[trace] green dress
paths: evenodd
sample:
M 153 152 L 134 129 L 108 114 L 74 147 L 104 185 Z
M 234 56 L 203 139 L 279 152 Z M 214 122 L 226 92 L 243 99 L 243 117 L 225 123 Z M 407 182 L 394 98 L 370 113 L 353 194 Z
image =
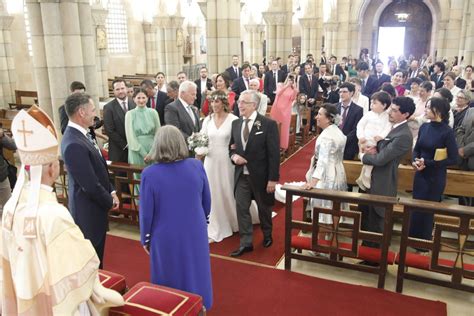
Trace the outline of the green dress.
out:
M 150 108 L 137 106 L 136 108 L 127 112 L 125 116 L 125 129 L 128 146 L 128 162 L 131 164 L 141 165 L 143 166 L 147 164 L 144 161 L 145 156 L 149 153 L 152 147 L 155 135 L 160 126 L 160 122 L 158 114 L 156 110 Z

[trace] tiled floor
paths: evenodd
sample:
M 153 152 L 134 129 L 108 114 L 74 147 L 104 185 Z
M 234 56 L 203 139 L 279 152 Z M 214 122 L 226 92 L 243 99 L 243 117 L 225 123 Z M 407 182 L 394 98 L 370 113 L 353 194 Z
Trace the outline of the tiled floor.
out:
M 448 315 L 463 316 L 474 316 L 474 294 L 465 292 L 408 280 L 404 281 L 404 289 L 403 294 L 433 300 L 439 300 L 447 303 L 448 311 Z M 365 286 L 376 287 L 377 281 L 377 276 L 372 274 L 349 270 L 308 262 L 292 260 L 292 271 L 308 275 L 336 281 Z M 122 224 L 112 223 L 110 225 L 111 229 L 109 233 L 113 235 L 136 240 L 139 240 L 139 227 Z M 395 290 L 397 266 L 389 266 L 388 273 L 386 279 L 385 289 L 394 292 Z M 282 260 L 276 268 L 284 269 L 284 260 Z M 395 241 L 394 250 L 398 247 Z M 421 270 L 420 273 L 428 273 Z M 474 285 L 474 281 L 469 283 Z

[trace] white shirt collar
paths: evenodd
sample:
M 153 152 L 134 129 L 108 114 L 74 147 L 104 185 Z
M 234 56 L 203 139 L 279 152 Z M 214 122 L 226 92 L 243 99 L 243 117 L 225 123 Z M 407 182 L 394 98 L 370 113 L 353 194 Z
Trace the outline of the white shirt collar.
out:
M 182 98 L 178 97 L 178 98 L 185 108 L 189 108 L 190 107 Z
M 123 100 L 118 99 L 120 98 L 115 98 L 120 105 L 122 106 L 123 102 L 125 102 L 127 106 L 128 109 L 128 97 L 127 97 Z
M 68 126 L 69 126 L 78 130 L 85 136 L 87 137 L 88 130 L 85 129 L 81 126 L 75 123 L 70 120 L 69 119 Z
M 256 118 L 257 115 L 257 111 L 255 110 L 248 119 L 253 122 Z M 242 118 L 246 119 L 245 117 Z
M 407 120 L 403 120 L 405 121 L 395 124 L 394 124 L 392 129 L 394 129 L 399 126 L 405 123 L 406 121 L 407 123 Z

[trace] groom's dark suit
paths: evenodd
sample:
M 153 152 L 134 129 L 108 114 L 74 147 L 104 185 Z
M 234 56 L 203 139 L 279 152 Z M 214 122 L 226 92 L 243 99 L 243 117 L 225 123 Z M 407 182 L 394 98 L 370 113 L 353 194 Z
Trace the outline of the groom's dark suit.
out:
M 89 239 L 94 247 L 101 262 L 100 266 L 102 267 L 104 249 L 105 245 L 106 233 L 108 226 L 108 211 L 112 208 L 113 202 L 111 194 L 113 188 L 109 180 L 109 176 L 106 163 L 99 152 L 81 131 L 73 127 L 68 126 L 65 131 L 61 144 L 62 157 L 68 172 L 68 195 L 69 199 L 68 204 L 72 217 L 83 233 L 85 238 Z
M 252 246 L 252 222 L 249 210 L 251 200 L 254 199 L 257 203 L 260 222 L 265 240 L 271 238 L 272 230 L 272 226 L 271 207 L 274 203 L 274 193 L 267 193 L 266 189 L 268 181 L 279 181 L 279 136 L 276 122 L 255 112 L 257 114 L 254 121 L 246 145 L 243 139 L 243 127 L 244 121 L 242 117 L 232 122 L 232 126 L 231 137 L 229 145 L 229 152 L 231 159 L 234 154 L 239 155 L 247 160 L 246 169 L 249 171 L 244 170 L 244 165 L 235 165 L 235 185 L 234 192 L 235 194 L 241 247 L 247 247 Z
M 398 168 L 400 161 L 410 150 L 413 144 L 413 137 L 407 123 L 405 122 L 390 131 L 386 138 L 377 143 L 377 153 L 373 155 L 369 154 L 365 154 L 362 158 L 363 164 L 373 166 L 371 181 L 371 186 L 369 193 L 371 194 L 396 197 L 397 193 Z M 363 214 L 362 221 L 362 228 L 374 232 L 383 232 L 384 223 L 385 209 L 381 207 L 369 206 L 368 210 L 368 214 Z

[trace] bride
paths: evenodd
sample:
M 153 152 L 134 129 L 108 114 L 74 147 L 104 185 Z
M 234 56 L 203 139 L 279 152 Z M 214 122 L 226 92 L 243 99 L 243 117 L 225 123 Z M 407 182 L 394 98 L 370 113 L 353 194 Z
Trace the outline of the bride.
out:
M 234 167 L 231 162 L 228 150 L 231 132 L 232 121 L 237 120 L 236 116 L 230 113 L 230 108 L 226 91 L 216 90 L 210 95 L 212 113 L 208 116 L 204 120 L 201 132 L 207 134 L 209 138 L 208 153 L 205 158 L 204 167 L 208 177 L 211 194 L 211 207 L 210 218 L 208 228 L 208 236 L 210 242 L 218 242 L 238 231 L 238 227 L 234 194 Z M 258 218 L 257 212 L 255 208 L 251 211 L 252 218 Z

